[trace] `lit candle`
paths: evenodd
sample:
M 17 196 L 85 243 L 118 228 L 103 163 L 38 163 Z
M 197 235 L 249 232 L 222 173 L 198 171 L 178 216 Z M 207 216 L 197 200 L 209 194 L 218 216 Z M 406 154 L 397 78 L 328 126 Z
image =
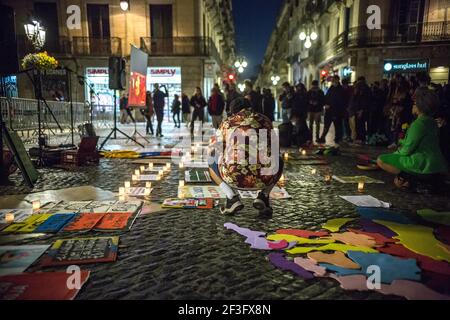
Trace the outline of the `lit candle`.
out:
M 143 172 L 145 171 L 145 166 L 140 166 L 140 171 Z
M 284 183 L 285 182 L 285 178 L 284 173 L 280 178 L 280 182 Z
M 138 175 L 132 175 L 132 181 L 137 181 L 138 179 Z
M 35 210 L 39 210 L 40 208 L 40 200 L 34 200 L 32 203 L 32 209 Z
M 161 177 L 164 173 L 164 170 L 159 170 L 159 173 L 158 173 Z
M 364 188 L 365 184 L 364 181 L 360 181 L 358 184 L 358 191 L 359 193 L 363 193 L 364 192 Z
M 7 213 L 5 216 L 5 222 L 8 223 L 13 223 L 14 221 L 14 214 L 11 213 Z
M 184 163 L 182 162 L 179 163 L 179 167 L 180 169 L 184 168 Z
M 130 181 L 126 181 L 125 184 L 125 188 L 130 188 L 131 186 L 131 182 Z
M 184 180 L 180 180 L 179 183 L 179 187 L 184 187 L 185 185 L 185 181 Z
M 124 187 L 120 187 L 119 190 L 119 195 L 125 195 L 126 192 Z
M 284 160 L 287 161 L 289 160 L 289 154 L 290 153 L 286 152 L 284 154 Z
M 318 172 L 317 171 L 316 169 L 312 169 L 311 172 L 312 175 L 314 175 Z
M 140 175 L 140 170 L 135 170 L 135 175 L 138 176 Z
M 171 169 L 171 163 L 167 163 L 166 166 L 168 169 Z
M 304 148 L 301 152 L 302 156 L 306 156 L 307 154 L 307 152 Z
M 150 189 L 152 186 L 151 182 L 146 182 L 146 188 Z
M 325 181 L 326 183 L 330 183 L 332 179 L 332 176 L 330 175 L 325 175 Z
M 121 195 L 120 197 L 119 195 L 119 201 L 123 201 L 122 202 L 126 200 L 126 196 L 125 195 Z
M 162 175 L 160 175 L 158 174 L 156 178 L 157 181 L 160 181 L 162 179 Z
M 144 194 L 145 196 L 149 196 L 151 193 L 151 189 L 147 188 L 145 188 Z
M 153 162 L 149 163 L 148 167 L 151 171 L 153 168 L 153 163 L 151 163 Z

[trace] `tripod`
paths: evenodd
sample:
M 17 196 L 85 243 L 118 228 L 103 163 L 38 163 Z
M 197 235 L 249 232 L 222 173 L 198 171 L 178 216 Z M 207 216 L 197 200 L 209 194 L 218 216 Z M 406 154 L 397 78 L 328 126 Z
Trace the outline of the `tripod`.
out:
M 117 132 L 121 133 L 124 136 L 128 138 L 128 141 L 133 141 L 137 144 L 143 148 L 144 148 L 144 145 L 143 145 L 136 140 L 135 135 L 131 137 L 119 129 L 117 127 L 117 121 L 116 100 L 116 89 L 114 89 L 114 96 L 113 117 L 113 128 L 111 131 L 102 143 L 100 147 L 100 151 L 102 149 L 106 143 L 111 137 L 113 134 L 113 139 L 117 139 Z M 137 133 L 137 130 L 134 131 Z
M 138 122 L 134 121 L 134 131 L 131 136 L 131 137 L 134 138 L 134 142 L 135 141 L 140 137 L 146 141 L 148 143 L 150 143 L 150 141 L 137 130 L 137 123 Z M 127 142 L 131 140 L 129 138 L 129 140 Z

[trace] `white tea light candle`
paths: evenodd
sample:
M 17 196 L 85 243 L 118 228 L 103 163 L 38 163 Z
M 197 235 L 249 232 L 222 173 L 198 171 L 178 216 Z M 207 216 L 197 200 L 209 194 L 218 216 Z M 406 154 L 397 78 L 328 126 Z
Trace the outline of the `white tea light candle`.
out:
M 148 166 L 148 167 L 150 170 L 153 169 L 153 163 L 149 163 Z
M 151 182 L 146 182 L 146 188 L 150 189 L 152 186 Z
M 140 170 L 135 170 L 135 175 L 139 176 L 140 174 Z
M 127 190 L 123 187 L 120 187 L 119 190 L 119 195 L 125 195 L 125 190 Z
M 14 221 L 14 214 L 10 213 L 7 213 L 5 216 L 5 223 L 13 223 Z
M 184 180 L 180 180 L 179 183 L 179 187 L 184 187 L 185 185 L 185 181 Z
M 140 166 L 140 171 L 143 172 L 145 171 L 145 166 Z
M 35 210 L 39 210 L 41 205 L 40 202 L 40 200 L 34 200 L 32 203 L 32 209 Z
M 131 182 L 130 181 L 126 181 L 125 184 L 125 188 L 130 188 L 131 186 Z
M 360 181 L 359 183 L 358 181 L 358 191 L 359 193 L 363 193 L 364 191 L 365 183 L 364 181 Z

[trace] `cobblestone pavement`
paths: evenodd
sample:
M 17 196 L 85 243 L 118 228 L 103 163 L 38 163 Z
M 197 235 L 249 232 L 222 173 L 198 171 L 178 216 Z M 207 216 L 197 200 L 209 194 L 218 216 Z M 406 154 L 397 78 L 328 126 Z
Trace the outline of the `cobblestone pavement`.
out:
M 273 201 L 274 213 L 273 220 L 260 220 L 249 201 L 245 201 L 246 209 L 234 217 L 222 217 L 217 209 L 208 211 L 192 210 L 171 210 L 139 216 L 130 232 L 121 234 L 118 259 L 115 263 L 98 264 L 85 266 L 92 271 L 89 281 L 78 295 L 77 299 L 400 299 L 394 296 L 385 296 L 375 293 L 345 291 L 332 279 L 316 279 L 305 281 L 289 273 L 274 268 L 267 260 L 267 252 L 250 249 L 241 236 L 225 229 L 222 224 L 229 221 L 254 230 L 271 232 L 279 228 L 296 228 L 317 229 L 328 219 L 339 217 L 356 217 L 354 206 L 339 199 L 338 195 L 355 194 L 356 185 L 345 185 L 334 182 L 330 185 L 325 184 L 319 175 L 311 176 L 311 166 L 301 166 L 298 162 L 289 161 L 284 172 L 291 177 L 286 184 L 286 188 L 293 196 L 293 200 Z M 115 192 L 131 174 L 135 168 L 126 160 L 116 160 L 102 159 L 99 166 L 80 168 L 76 170 L 41 169 L 41 178 L 34 189 L 30 190 L 23 183 L 20 174 L 13 175 L 14 186 L 0 188 L 0 194 L 18 194 L 86 185 L 91 185 Z M 359 172 L 355 167 L 355 152 L 379 152 L 379 150 L 361 148 L 356 150 L 346 149 L 341 156 L 330 157 L 330 166 L 314 166 L 320 174 L 330 169 L 333 174 L 349 175 L 364 174 L 386 181 L 385 185 L 366 185 L 367 192 L 382 200 L 391 202 L 395 207 L 409 215 L 417 209 L 427 207 L 439 210 L 450 210 L 448 195 L 437 196 L 404 193 L 394 189 L 391 177 L 381 172 Z M 175 197 L 179 178 L 178 168 L 174 168 L 168 178 L 155 187 L 153 194 L 157 198 Z M 51 243 L 58 235 L 43 239 L 23 241 L 18 243 Z

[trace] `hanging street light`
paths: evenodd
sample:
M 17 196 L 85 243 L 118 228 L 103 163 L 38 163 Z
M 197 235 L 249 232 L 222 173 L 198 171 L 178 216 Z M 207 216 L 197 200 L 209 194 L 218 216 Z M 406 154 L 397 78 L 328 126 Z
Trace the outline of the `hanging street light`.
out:
M 273 85 L 276 86 L 280 80 L 280 77 L 278 76 L 272 76 L 271 79 Z
M 310 32 L 309 27 L 307 32 L 304 31 L 300 32 L 299 37 L 300 41 L 304 41 L 304 46 L 307 50 L 308 49 L 312 47 L 312 41 L 316 41 L 318 39 L 318 35 L 317 32 L 314 31 Z
M 243 92 L 245 89 L 245 84 L 241 83 L 237 85 L 239 86 L 238 87 L 241 92 Z
M 40 22 L 35 19 L 32 19 L 31 21 L 24 25 L 25 31 L 27 37 L 31 42 L 35 48 L 37 50 L 38 50 L 42 49 L 45 43 L 46 38 L 46 34 L 45 29 L 41 26 Z
M 129 0 L 121 0 L 120 3 L 120 8 L 124 11 L 128 11 L 130 6 Z
M 248 66 L 248 62 L 246 61 L 244 57 L 240 57 L 235 61 L 234 66 L 238 71 L 239 73 L 243 73 Z

